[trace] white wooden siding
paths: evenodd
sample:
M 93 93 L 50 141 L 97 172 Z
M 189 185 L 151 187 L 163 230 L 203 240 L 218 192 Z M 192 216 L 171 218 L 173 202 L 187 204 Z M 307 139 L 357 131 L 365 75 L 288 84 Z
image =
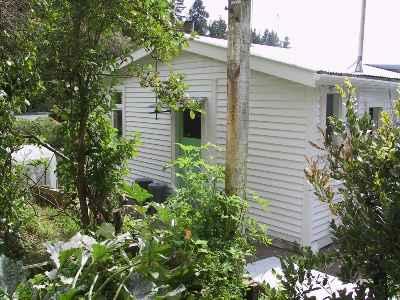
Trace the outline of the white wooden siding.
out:
M 255 202 L 250 203 L 251 214 L 262 223 L 267 225 L 270 235 L 301 243 L 305 225 L 303 221 L 304 191 L 305 181 L 303 172 L 305 165 L 304 157 L 307 146 L 307 133 L 312 106 L 312 99 L 306 99 L 307 87 L 252 71 L 252 79 L 250 107 L 248 185 L 250 189 L 269 201 L 267 213 Z M 159 120 L 155 120 L 154 114 L 149 114 L 149 106 L 155 102 L 154 96 L 151 91 L 140 88 L 137 80 L 131 79 L 125 82 L 126 96 L 126 121 L 128 134 L 136 130 L 141 132 L 143 144 L 140 149 L 139 157 L 130 162 L 132 177 L 149 177 L 169 183 L 173 183 L 172 172 L 163 170 L 163 166 L 174 157 L 174 129 L 170 114 L 159 114 Z M 159 66 L 160 75 L 165 76 L 172 70 L 183 73 L 189 88 L 188 93 L 193 97 L 206 97 L 208 110 L 206 115 L 207 131 L 203 142 L 210 141 L 224 147 L 226 131 L 226 64 L 194 54 L 183 53 L 168 66 L 164 65 Z M 223 163 L 224 154 L 221 154 L 219 162 Z
M 310 186 L 310 196 L 313 197 L 312 206 L 312 233 L 311 244 L 316 250 L 327 245 L 331 242 L 330 225 L 332 218 L 332 216 L 327 205 L 319 202 L 312 194 L 312 189 Z M 393 90 L 389 88 L 366 87 L 364 86 L 359 87 L 355 86 L 357 90 L 358 104 L 358 112 L 360 116 L 365 113 L 369 113 L 369 107 L 382 107 L 386 111 L 391 112 L 393 99 L 395 99 L 395 94 Z M 316 109 L 315 118 L 319 127 L 324 128 L 326 123 L 326 95 L 328 91 L 328 87 L 321 86 L 320 89 L 320 100 L 317 105 L 321 108 Z M 312 139 L 318 143 L 322 143 L 319 131 L 315 131 L 311 134 L 314 138 Z M 313 152 L 315 156 L 317 153 Z
M 126 97 L 125 95 L 126 109 L 126 131 L 128 135 L 136 131 L 140 132 L 141 136 L 142 145 L 139 150 L 139 156 L 129 163 L 132 178 L 143 177 L 147 177 L 173 185 L 174 179 L 171 170 L 163 168 L 174 158 L 175 148 L 175 126 L 170 113 L 166 113 L 158 114 L 158 120 L 155 120 L 155 114 L 150 114 L 153 109 L 149 106 L 155 104 L 155 100 L 154 93 L 149 89 L 144 89 L 140 87 L 138 80 L 132 78 L 124 82 Z M 185 53 L 177 57 L 170 65 L 160 64 L 158 67 L 161 77 L 166 78 L 171 71 L 179 72 L 185 75 L 185 81 L 189 87 L 188 91 L 191 97 L 208 98 L 207 107 L 212 107 L 214 102 L 212 83 L 214 78 L 224 76 L 226 70 L 223 64 L 201 56 Z M 215 129 L 215 124 L 214 127 L 208 126 L 204 133 L 212 142 Z M 205 114 L 206 124 L 212 124 L 213 122 L 208 115 Z M 141 62 L 145 64 L 153 62 L 144 58 Z
M 305 181 L 304 176 L 305 159 L 304 158 L 307 140 L 308 118 L 311 112 L 311 99 L 305 98 L 309 89 L 301 85 L 252 71 L 250 103 L 249 141 L 248 170 L 248 188 L 270 202 L 266 212 L 255 202 L 250 201 L 250 211 L 252 216 L 267 226 L 270 235 L 292 241 L 303 243 L 302 234 L 304 230 L 303 214 Z M 227 107 L 226 78 L 225 76 L 217 81 L 217 132 L 216 137 L 217 143 L 221 146 L 225 145 L 226 133 L 226 113 Z M 219 162 L 223 163 L 223 154 Z
M 319 87 L 315 89 L 257 72 L 252 72 L 250 108 L 248 174 L 248 188 L 270 202 L 266 212 L 256 202 L 250 202 L 251 215 L 267 226 L 270 235 L 312 246 L 317 250 L 330 242 L 329 226 L 331 219 L 331 215 L 326 205 L 320 203 L 314 196 L 312 187 L 306 182 L 304 175 L 305 157 L 318 154 L 309 145 L 309 141 L 320 141 L 320 135 L 317 127 L 325 125 L 325 105 L 327 88 Z M 129 79 L 124 82 L 126 131 L 128 135 L 136 131 L 140 131 L 143 144 L 138 157 L 130 162 L 130 166 L 132 177 L 150 177 L 173 185 L 174 179 L 171 170 L 165 170 L 164 166 L 175 156 L 175 126 L 172 114 L 160 114 L 157 121 L 149 106 L 155 103 L 154 95 L 151 90 L 141 88 L 137 80 Z M 206 109 L 202 142 L 212 142 L 224 148 L 226 135 L 226 109 L 227 105 L 226 86 L 226 64 L 212 59 L 195 54 L 183 53 L 168 65 L 160 65 L 159 70 L 162 76 L 166 76 L 172 70 L 184 74 L 190 96 L 207 98 Z M 366 101 L 361 106 L 363 112 L 368 110 L 368 105 L 377 104 L 376 99 L 382 99 L 382 106 L 386 108 L 391 107 L 391 103 L 389 90 L 361 89 L 360 94 L 360 101 Z M 219 158 L 220 164 L 225 160 L 222 152 Z
M 170 171 L 162 169 L 171 159 L 171 119 L 169 114 L 158 114 L 158 120 L 155 119 L 155 114 L 150 113 L 155 110 L 149 106 L 156 104 L 154 94 L 151 89 L 146 89 L 142 88 L 137 80 L 133 78 L 124 82 L 125 98 L 125 121 L 126 135 L 130 135 L 136 132 L 140 133 L 142 145 L 140 147 L 138 157 L 128 163 L 133 178 L 142 177 L 147 177 L 167 183 L 171 183 Z

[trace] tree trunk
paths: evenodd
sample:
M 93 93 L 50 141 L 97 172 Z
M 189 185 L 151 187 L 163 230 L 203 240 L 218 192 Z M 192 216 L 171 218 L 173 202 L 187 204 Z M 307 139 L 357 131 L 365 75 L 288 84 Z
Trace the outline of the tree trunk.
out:
M 250 46 L 251 32 L 250 28 L 251 10 L 251 0 L 229 0 L 228 10 L 229 14 L 228 49 L 228 58 L 227 75 L 228 79 L 227 94 L 228 98 L 227 117 L 226 156 L 225 170 L 226 174 L 225 185 L 225 190 L 228 195 L 238 195 L 246 198 L 247 166 L 248 138 L 250 79 Z
M 80 215 L 82 225 L 84 228 L 88 228 L 90 224 L 89 212 L 88 209 L 87 196 L 88 192 L 87 189 L 86 166 L 86 141 L 85 141 L 87 129 L 87 122 L 88 118 L 87 114 L 84 109 L 81 114 L 81 118 L 79 127 L 77 151 L 77 174 L 76 178 L 78 195 L 80 206 Z

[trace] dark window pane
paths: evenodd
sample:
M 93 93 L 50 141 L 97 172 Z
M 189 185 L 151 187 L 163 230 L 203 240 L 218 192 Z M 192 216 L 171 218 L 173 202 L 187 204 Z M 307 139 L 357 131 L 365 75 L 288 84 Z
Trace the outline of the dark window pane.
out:
M 122 136 L 123 132 L 123 125 L 122 114 L 122 110 L 114 110 L 113 113 L 113 127 L 117 129 L 118 131 L 119 136 Z
M 341 99 L 339 95 L 337 94 L 328 94 L 327 96 L 326 109 L 326 138 L 330 138 L 333 132 L 333 129 L 330 121 L 331 117 L 341 118 L 340 112 L 341 110 Z
M 369 110 L 369 112 L 371 119 L 374 128 L 379 128 L 381 124 L 380 120 L 380 116 L 383 110 L 383 108 L 381 107 L 370 107 Z
M 326 135 L 327 137 L 331 136 L 332 132 L 332 127 L 330 121 L 330 117 L 333 117 L 334 115 L 334 96 L 333 94 L 329 94 L 327 95 L 326 114 Z
M 193 120 L 190 116 L 190 112 L 186 111 L 184 112 L 183 113 L 183 137 L 201 139 L 201 115 L 200 113 L 196 113 L 195 117 Z

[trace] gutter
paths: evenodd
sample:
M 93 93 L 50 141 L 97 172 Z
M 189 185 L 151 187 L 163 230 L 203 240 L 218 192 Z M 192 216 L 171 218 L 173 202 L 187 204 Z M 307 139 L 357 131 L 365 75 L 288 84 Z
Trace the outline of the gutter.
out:
M 345 79 L 349 79 L 353 83 L 360 85 L 374 87 L 385 87 L 399 88 L 400 84 L 400 79 L 389 78 L 362 74 L 346 73 L 333 72 L 323 71 L 316 71 L 317 76 L 316 81 L 318 85 L 331 84 L 342 84 Z

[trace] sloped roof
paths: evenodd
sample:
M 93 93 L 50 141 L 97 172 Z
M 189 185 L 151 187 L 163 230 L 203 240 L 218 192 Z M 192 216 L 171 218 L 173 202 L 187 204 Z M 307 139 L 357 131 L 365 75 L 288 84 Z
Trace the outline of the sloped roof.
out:
M 400 73 L 396 73 L 369 65 L 363 65 L 363 73 L 358 73 L 354 72 L 356 67 L 341 57 L 328 56 L 320 52 L 316 54 L 309 51 L 304 52 L 294 49 L 288 49 L 263 45 L 252 44 L 250 51 L 251 55 L 250 60 L 250 69 L 312 87 L 317 87 L 319 80 L 327 81 L 343 77 L 361 79 L 368 84 L 372 83 L 387 84 L 400 83 Z M 227 62 L 227 41 L 225 40 L 202 36 L 198 36 L 194 38 L 187 36 L 189 43 L 189 47 L 184 49 L 184 51 L 204 56 L 224 62 Z M 121 68 L 133 61 L 136 61 L 148 55 L 144 49 L 140 49 L 131 55 L 131 59 L 121 64 Z
M 321 74 L 330 74 L 338 76 L 359 77 L 364 77 L 368 79 L 396 80 L 400 80 L 400 74 L 391 71 L 365 64 L 363 66 L 363 72 L 361 73 L 354 72 L 355 68 L 355 65 L 350 65 L 340 57 L 327 57 L 323 55 L 319 55 L 317 56 L 309 52 L 301 52 L 294 49 L 288 49 L 263 45 L 253 44 L 252 43 L 250 51 L 251 55 L 302 69 Z M 194 38 L 193 42 L 206 44 L 214 47 L 227 48 L 227 41 L 225 40 L 201 36 Z
M 398 73 L 400 73 L 400 65 L 398 64 L 369 64 L 369 66 L 370 66 L 386 70 Z

